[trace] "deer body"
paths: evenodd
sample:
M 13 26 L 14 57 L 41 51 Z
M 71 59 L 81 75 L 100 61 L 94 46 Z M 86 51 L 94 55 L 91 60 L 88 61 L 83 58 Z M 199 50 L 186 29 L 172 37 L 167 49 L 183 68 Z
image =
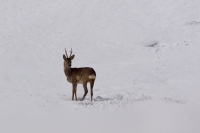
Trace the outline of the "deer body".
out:
M 68 58 L 67 53 L 66 51 L 66 55 L 67 56 L 63 55 L 64 63 L 64 71 L 66 78 L 67 76 L 67 81 L 70 83 L 72 83 L 72 100 L 74 100 L 74 95 L 76 100 L 77 100 L 76 89 L 77 91 L 77 84 L 83 84 L 84 92 L 84 94 L 82 99 L 83 101 L 88 92 L 87 85 L 88 81 L 90 83 L 91 93 L 91 102 L 92 100 L 93 94 L 93 90 L 94 82 L 96 78 L 96 73 L 93 68 L 88 67 L 76 68 L 71 68 L 71 59 L 72 61 L 75 55 L 73 55 Z M 72 55 L 72 50 L 71 53 Z

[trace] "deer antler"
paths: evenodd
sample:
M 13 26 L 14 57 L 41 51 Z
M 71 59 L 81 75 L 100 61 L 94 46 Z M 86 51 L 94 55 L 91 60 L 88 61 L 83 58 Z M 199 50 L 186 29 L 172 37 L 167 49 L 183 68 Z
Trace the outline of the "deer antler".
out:
M 68 59 L 67 51 L 65 47 L 65 52 Z
M 70 56 L 71 58 L 72 52 L 72 47 L 71 49 L 69 58 Z

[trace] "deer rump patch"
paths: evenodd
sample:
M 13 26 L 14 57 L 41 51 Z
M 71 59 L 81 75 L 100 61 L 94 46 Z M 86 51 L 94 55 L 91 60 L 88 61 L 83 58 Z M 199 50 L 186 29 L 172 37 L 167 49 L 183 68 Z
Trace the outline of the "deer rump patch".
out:
M 96 77 L 93 73 L 92 75 L 89 75 L 89 79 L 96 79 Z

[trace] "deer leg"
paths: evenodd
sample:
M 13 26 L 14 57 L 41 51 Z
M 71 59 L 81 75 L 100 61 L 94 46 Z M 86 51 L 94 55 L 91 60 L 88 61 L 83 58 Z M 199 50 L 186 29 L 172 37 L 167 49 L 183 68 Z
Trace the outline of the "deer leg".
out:
M 72 96 L 72 100 L 74 100 L 74 94 L 75 96 L 75 100 L 77 100 L 77 96 L 76 92 L 77 88 L 77 84 L 75 83 L 73 83 Z
M 83 83 L 84 93 L 82 100 L 83 101 L 88 92 L 87 85 L 87 83 Z
M 72 87 L 72 100 L 74 100 L 74 91 Z
M 91 81 L 90 82 L 91 94 L 91 102 L 93 99 L 93 92 L 94 80 L 93 80 Z
M 77 97 L 77 92 L 76 94 L 77 90 L 77 83 L 75 86 L 75 96 L 76 102 L 78 100 Z
M 72 84 L 72 100 L 74 100 L 74 89 Z
M 72 100 L 74 100 L 74 88 L 72 86 Z

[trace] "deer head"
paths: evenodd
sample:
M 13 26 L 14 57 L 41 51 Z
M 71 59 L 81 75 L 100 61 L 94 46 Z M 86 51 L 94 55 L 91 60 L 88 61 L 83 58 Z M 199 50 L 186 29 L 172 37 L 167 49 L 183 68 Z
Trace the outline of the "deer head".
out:
M 71 68 L 71 61 L 74 59 L 75 55 L 72 55 L 72 50 L 71 48 L 70 55 L 68 58 L 67 52 L 65 47 L 65 51 L 66 55 L 63 54 L 63 56 L 65 67 Z

